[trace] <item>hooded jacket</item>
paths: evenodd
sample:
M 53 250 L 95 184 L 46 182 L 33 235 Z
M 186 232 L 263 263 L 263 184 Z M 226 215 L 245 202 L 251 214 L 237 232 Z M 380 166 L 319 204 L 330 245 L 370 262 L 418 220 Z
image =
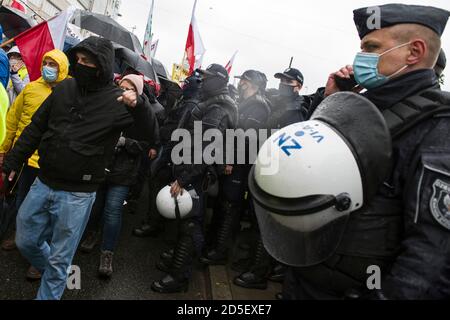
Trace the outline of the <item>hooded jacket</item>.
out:
M 0 153 L 8 153 L 19 138 L 26 127 L 30 124 L 32 117 L 42 104 L 52 92 L 52 88 L 42 77 L 37 80 L 27 85 L 23 91 L 19 95 L 14 102 L 8 112 L 6 120 L 6 133 L 5 140 L 0 149 Z M 54 50 L 45 54 L 42 61 L 44 61 L 47 57 L 52 59 L 59 65 L 59 72 L 57 81 L 55 82 L 60 83 L 68 77 L 69 65 L 66 55 L 61 50 Z M 28 161 L 28 165 L 34 168 L 39 168 L 38 163 L 39 157 L 36 151 Z
M 13 170 L 17 172 L 23 162 L 38 148 L 41 156 L 39 163 L 41 169 L 39 175 L 40 180 L 53 189 L 71 192 L 95 192 L 100 184 L 105 180 L 105 170 L 111 161 L 118 140 L 122 131 L 134 123 L 138 131 L 151 135 L 147 131 L 146 124 L 140 119 L 145 119 L 145 110 L 139 102 L 135 109 L 129 109 L 124 103 L 117 100 L 124 93 L 113 84 L 113 74 L 114 50 L 110 41 L 96 37 L 90 37 L 72 49 L 69 53 L 69 59 L 72 65 L 76 65 L 76 52 L 81 51 L 88 52 L 95 58 L 98 70 L 95 88 L 79 88 L 76 79 L 68 79 L 55 88 L 53 92 L 34 115 L 31 124 L 27 127 L 11 152 L 7 155 L 3 170 L 7 173 Z

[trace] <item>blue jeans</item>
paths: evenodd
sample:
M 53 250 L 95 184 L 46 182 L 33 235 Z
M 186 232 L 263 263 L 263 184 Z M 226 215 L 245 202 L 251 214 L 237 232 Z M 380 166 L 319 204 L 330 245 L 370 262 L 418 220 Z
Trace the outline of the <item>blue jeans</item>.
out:
M 36 300 L 60 300 L 65 290 L 68 274 L 68 269 L 71 265 L 74 256 L 82 235 L 87 224 L 96 195 L 95 193 L 75 193 L 53 190 L 39 180 L 36 179 L 18 213 L 17 222 L 16 244 L 23 256 L 43 275 Z
M 106 190 L 105 207 L 104 205 L 103 220 L 104 224 L 103 229 L 103 234 L 102 251 L 114 251 L 116 247 L 120 235 L 122 224 L 122 218 L 123 206 L 124 202 L 127 198 L 129 193 L 130 187 L 126 186 L 112 185 L 108 185 Z

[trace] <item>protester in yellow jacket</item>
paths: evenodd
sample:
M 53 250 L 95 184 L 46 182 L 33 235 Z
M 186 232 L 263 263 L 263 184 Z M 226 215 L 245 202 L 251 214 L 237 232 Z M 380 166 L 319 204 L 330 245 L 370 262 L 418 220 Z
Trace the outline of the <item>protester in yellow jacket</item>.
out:
M 42 77 L 35 81 L 27 85 L 11 106 L 8 112 L 6 122 L 6 135 L 5 140 L 0 149 L 0 157 L 9 151 L 20 136 L 25 128 L 30 124 L 33 115 L 52 92 L 52 88 L 68 77 L 69 67 L 69 63 L 65 54 L 59 50 L 53 50 L 44 55 L 42 66 Z M 37 152 L 28 160 L 28 165 L 34 168 L 38 168 L 38 156 Z M 49 69 L 57 70 L 56 79 L 50 75 Z
M 0 83 L 0 144 L 3 143 L 5 137 L 6 131 L 6 116 L 9 105 L 9 99 L 6 91 L 4 87 Z
M 69 67 L 69 63 L 65 54 L 59 50 L 54 50 L 45 54 L 43 58 L 41 67 L 42 77 L 28 84 L 18 96 L 8 111 L 6 119 L 6 130 L 5 139 L 0 148 L 0 166 L 2 166 L 5 154 L 9 152 L 21 135 L 25 128 L 29 125 L 34 114 L 51 93 L 53 88 L 68 77 Z M 16 208 L 19 209 L 36 177 L 38 173 L 38 155 L 37 150 L 32 157 L 28 160 L 28 165 L 25 165 L 19 176 L 16 192 Z M 7 250 L 11 250 L 16 247 L 12 236 L 11 240 L 7 240 L 2 243 L 2 249 Z

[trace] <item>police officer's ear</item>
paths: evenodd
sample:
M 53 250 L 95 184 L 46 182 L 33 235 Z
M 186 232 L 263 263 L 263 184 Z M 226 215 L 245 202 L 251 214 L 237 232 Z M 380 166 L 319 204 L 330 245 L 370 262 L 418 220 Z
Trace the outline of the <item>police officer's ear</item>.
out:
M 408 57 L 407 56 L 406 64 L 410 66 L 416 65 L 416 64 L 425 62 L 426 56 L 430 54 L 431 53 L 429 48 L 427 44 L 424 40 L 420 39 L 415 39 L 411 41 L 409 48 L 410 53 Z

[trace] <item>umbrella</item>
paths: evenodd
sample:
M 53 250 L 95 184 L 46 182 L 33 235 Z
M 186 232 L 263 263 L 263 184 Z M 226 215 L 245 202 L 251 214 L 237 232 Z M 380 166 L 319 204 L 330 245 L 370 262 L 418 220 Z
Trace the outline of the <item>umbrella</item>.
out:
M 143 58 L 141 55 L 131 50 L 120 45 L 114 44 L 116 65 L 118 73 L 122 74 L 130 67 L 152 80 L 158 82 L 158 80 L 154 69 L 151 63 Z
M 80 10 L 76 10 L 71 22 L 81 28 L 96 34 L 118 44 L 119 44 L 139 54 L 143 54 L 143 49 L 136 35 L 129 31 L 113 19 L 107 16 L 86 11 Z
M 159 60 L 153 59 L 152 58 L 152 63 L 156 73 L 160 78 L 168 79 L 170 78 L 166 68 L 165 67 Z
M 11 39 L 28 29 L 38 24 L 38 22 L 32 17 L 26 14 L 19 10 L 10 7 L 2 6 L 0 8 L 0 24 L 2 25 L 3 31 L 6 36 Z

